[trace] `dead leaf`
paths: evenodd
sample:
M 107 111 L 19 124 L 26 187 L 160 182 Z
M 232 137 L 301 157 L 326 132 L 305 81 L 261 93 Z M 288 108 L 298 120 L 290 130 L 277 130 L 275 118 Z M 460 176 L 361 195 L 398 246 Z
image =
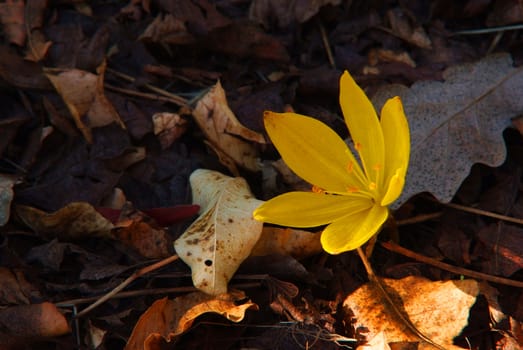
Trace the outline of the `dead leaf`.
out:
M 66 319 L 53 303 L 45 302 L 44 303 L 9 307 L 4 309 L 0 310 L 0 346 L 4 345 L 11 346 L 18 344 L 30 344 L 32 340 L 60 336 L 70 333 L 70 328 Z
M 411 15 L 410 17 L 399 7 L 388 10 L 387 15 L 391 28 L 392 33 L 402 39 L 421 48 L 428 49 L 432 49 L 432 44 L 430 39 L 421 25 L 417 24 L 415 20 Z
M 0 267 L 0 281 L 3 281 L 0 285 L 0 305 L 13 305 L 28 304 L 30 303 L 30 299 L 34 294 L 38 294 L 37 289 L 28 282 L 22 272 L 18 270 L 9 269 L 4 267 Z
M 321 233 L 315 233 L 303 230 L 267 226 L 264 227 L 261 235 L 253 249 L 252 248 L 251 256 L 260 256 L 277 254 L 284 255 L 289 255 L 297 259 L 305 258 L 323 252 L 320 241 Z
M 214 149 L 232 159 L 235 164 L 254 172 L 260 170 L 258 155 L 255 147 L 247 141 L 251 141 L 259 143 L 266 143 L 263 135 L 246 128 L 239 122 L 228 106 L 224 90 L 219 81 L 204 97 L 199 100 L 193 112 L 193 116 L 205 135 L 208 141 Z M 237 169 L 231 169 L 229 164 L 229 169 L 233 174 L 237 174 Z
M 479 284 L 473 280 L 448 281 L 444 282 L 440 281 L 433 282 L 421 277 L 410 276 L 400 280 L 382 279 L 388 291 L 393 293 L 393 299 L 398 307 L 403 310 L 418 330 L 433 341 L 447 349 L 462 349 L 453 345 L 453 338 L 459 335 L 468 322 L 470 308 L 476 302 L 476 298 L 479 292 Z M 395 318 L 393 311 L 389 309 L 377 289 L 371 284 L 367 283 L 346 298 L 342 306 L 354 314 L 357 324 L 368 329 L 369 340 L 383 332 L 388 342 L 420 342 L 418 349 L 433 349 L 432 345 L 420 341 L 418 337 L 410 332 L 401 321 Z
M 489 274 L 508 277 L 523 268 L 523 235 L 523 230 L 518 226 L 501 223 L 488 225 L 477 233 L 477 236 L 482 245 L 476 248 L 476 254 L 481 256 L 482 266 L 482 271 Z
M 7 0 L 6 2 L 0 3 L 0 21 L 2 24 L 2 30 L 10 42 L 19 46 L 24 46 L 26 37 L 24 10 L 24 0 Z
M 130 225 L 113 230 L 113 235 L 121 241 L 137 250 L 142 256 L 152 259 L 169 257 L 170 255 L 169 249 L 171 242 L 165 230 L 151 227 L 150 225 L 145 222 L 139 220 L 135 220 Z
M 318 13 L 321 7 L 329 4 L 335 6 L 340 4 L 342 0 L 317 0 L 295 1 L 263 0 L 256 0 L 251 2 L 249 10 L 249 19 L 262 23 L 265 27 L 269 28 L 275 19 L 277 22 L 279 27 L 285 27 L 295 22 L 302 23 L 308 20 Z
M 181 237 L 174 242 L 175 250 L 182 260 L 191 267 L 194 286 L 206 293 L 214 295 L 225 293 L 230 279 L 243 261 L 249 256 L 261 233 L 263 224 L 252 217 L 252 211 L 259 206 L 262 202 L 254 198 L 245 180 L 239 177 L 234 178 L 226 176 L 218 172 L 204 169 L 198 169 L 191 174 L 190 181 L 193 193 L 193 203 L 200 206 L 200 216 L 185 232 Z
M 224 294 L 213 296 L 200 292 L 196 292 L 181 296 L 171 300 L 165 298 L 158 300 L 150 306 L 148 310 L 143 313 L 134 328 L 125 348 L 125 350 L 145 349 L 156 349 L 151 345 L 157 343 L 164 341 L 170 342 L 175 337 L 187 331 L 192 325 L 195 319 L 201 315 L 207 313 L 216 313 L 222 315 L 231 321 L 236 322 L 243 320 L 246 310 L 251 309 L 258 310 L 258 306 L 250 301 L 245 301 L 246 297 L 244 293 L 240 291 L 235 291 L 228 294 Z
M 487 57 L 473 64 L 460 65 L 447 69 L 444 73 L 445 82 L 428 81 L 419 81 L 412 85 L 410 89 L 399 85 L 388 86 L 378 91 L 373 100 L 379 111 L 385 100 L 393 96 L 401 96 L 411 131 L 411 157 L 405 187 L 401 197 L 392 206 L 398 207 L 414 194 L 429 191 L 441 201 L 448 202 L 454 195 L 474 163 L 482 163 L 494 167 L 499 166 L 506 158 L 506 149 L 502 133 L 510 124 L 510 119 L 523 112 L 523 100 L 519 94 L 523 89 L 523 68 L 513 69 L 511 57 L 503 53 Z
M 162 149 L 166 149 L 170 147 L 172 143 L 182 136 L 187 130 L 188 124 L 187 120 L 183 118 L 177 113 L 161 112 L 162 113 L 157 113 L 152 116 L 152 119 L 154 127 L 154 133 L 159 139 L 162 146 Z
M 105 96 L 103 87 L 105 67 L 105 63 L 98 68 L 98 74 L 94 74 L 89 72 L 76 69 L 45 69 L 46 75 L 62 98 L 67 106 L 76 124 L 88 142 L 92 143 L 92 136 L 91 129 L 94 128 L 108 125 L 114 122 L 124 129 L 125 127 L 114 107 Z
M 73 202 L 58 210 L 52 213 L 47 213 L 43 211 L 29 206 L 17 205 L 15 209 L 17 214 L 26 225 L 36 232 L 44 235 L 66 239 L 76 239 L 90 237 L 111 237 L 110 231 L 113 227 L 112 223 L 106 219 L 93 208 L 90 204 L 83 202 Z
M 11 175 L 0 174 L 0 227 L 6 224 L 10 217 L 10 211 L 11 203 L 13 199 L 14 192 L 13 191 L 13 187 L 17 181 L 16 177 Z
M 140 36 L 138 40 L 170 44 L 188 44 L 194 42 L 195 39 L 193 35 L 189 33 L 183 20 L 177 18 L 170 14 L 161 15 L 160 13 L 151 23 Z

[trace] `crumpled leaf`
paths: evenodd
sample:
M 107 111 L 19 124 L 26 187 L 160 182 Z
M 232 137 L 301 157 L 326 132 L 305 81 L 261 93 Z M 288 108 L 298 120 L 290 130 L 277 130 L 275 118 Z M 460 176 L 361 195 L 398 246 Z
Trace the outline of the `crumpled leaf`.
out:
M 10 208 L 14 193 L 13 188 L 16 182 L 16 177 L 10 175 L 0 174 L 0 227 L 6 224 L 10 217 Z
M 321 233 L 315 233 L 303 230 L 267 226 L 263 228 L 261 236 L 252 250 L 251 256 L 263 256 L 276 254 L 293 256 L 296 259 L 302 259 L 322 252 L 323 251 L 320 240 Z
M 179 114 L 175 113 L 165 112 L 155 113 L 152 117 L 154 128 L 154 133 L 159 139 L 162 146 L 162 149 L 166 149 L 172 145 L 172 143 L 183 135 L 187 129 L 188 123 L 186 119 L 182 118 Z
M 90 237 L 111 237 L 110 232 L 114 225 L 99 213 L 89 204 L 85 202 L 73 202 L 54 212 L 50 213 L 31 207 L 18 204 L 15 208 L 16 213 L 24 223 L 36 232 L 44 235 L 66 239 L 74 239 Z
M 185 332 L 190 328 L 197 317 L 205 313 L 214 313 L 221 314 L 229 320 L 235 322 L 240 322 L 244 317 L 246 310 L 251 309 L 258 310 L 258 306 L 250 301 L 245 301 L 246 297 L 244 292 L 239 291 L 235 291 L 227 294 L 222 294 L 214 297 L 201 292 L 196 292 L 184 295 L 171 300 L 165 298 L 158 300 L 150 306 L 148 310 L 141 316 L 134 328 L 125 348 L 125 350 L 145 349 L 143 350 L 158 349 L 152 345 L 165 341 L 170 342 L 175 337 Z
M 201 209 L 199 217 L 174 244 L 175 250 L 182 260 L 191 267 L 194 286 L 206 293 L 214 295 L 226 293 L 228 282 L 245 258 L 249 256 L 261 233 L 263 224 L 252 217 L 252 211 L 263 202 L 254 198 L 245 180 L 239 177 L 233 178 L 214 171 L 203 169 L 198 169 L 191 174 L 190 181 L 193 193 L 193 203 L 199 205 Z
M 399 85 L 392 85 L 379 90 L 372 100 L 380 109 L 386 99 L 396 95 L 401 97 L 411 130 L 411 157 L 405 187 L 401 196 L 392 206 L 397 207 L 415 194 L 426 191 L 430 192 L 441 201 L 448 202 L 454 195 L 474 163 L 482 163 L 494 167 L 498 166 L 505 160 L 506 150 L 502 132 L 509 126 L 511 118 L 523 113 L 523 100 L 520 95 L 523 90 L 523 68 L 513 68 L 511 57 L 503 53 L 486 57 L 477 63 L 460 65 L 447 69 L 444 73 L 445 82 L 427 81 L 419 81 L 412 85 L 410 89 Z
M 20 46 L 24 46 L 26 35 L 24 9 L 24 0 L 8 0 L 0 4 L 0 22 L 2 25 L 2 30 L 9 41 Z
M 0 305 L 7 305 L 30 304 L 30 298 L 36 296 L 40 297 L 37 288 L 30 284 L 25 277 L 21 270 L 13 269 L 9 269 L 5 267 L 0 267 L 0 281 L 3 281 L 0 285 Z
M 209 145 L 218 155 L 222 163 L 234 174 L 238 174 L 237 165 L 254 172 L 260 170 L 260 166 L 257 151 L 254 145 L 246 141 L 251 141 L 259 143 L 265 143 L 264 136 L 241 125 L 233 113 L 228 106 L 224 90 L 219 81 L 204 97 L 199 100 L 193 112 L 193 116 L 205 135 Z
M 96 69 L 98 74 L 95 74 L 77 69 L 45 69 L 46 75 L 62 98 L 69 110 L 78 128 L 82 133 L 88 142 L 92 142 L 92 136 L 91 129 L 97 127 L 105 126 L 115 122 L 125 129 L 125 127 L 114 107 L 105 96 L 103 87 L 105 68 L 105 63 Z
M 392 297 L 399 309 L 403 309 L 417 329 L 431 340 L 447 349 L 462 349 L 453 345 L 453 338 L 459 335 L 468 322 L 469 312 L 479 292 L 479 285 L 475 280 L 439 281 L 434 282 L 424 278 L 415 276 L 410 276 L 400 280 L 382 279 Z M 432 345 L 423 342 L 407 328 L 388 307 L 378 290 L 372 284 L 367 283 L 348 296 L 342 306 L 351 310 L 358 324 L 368 329 L 368 338 L 372 339 L 383 331 L 388 342 L 420 342 L 418 349 L 434 349 Z
M 40 338 L 61 336 L 70 333 L 70 328 L 66 319 L 54 304 L 47 302 L 40 304 L 34 304 L 8 307 L 0 310 L 0 347 L 9 349 L 10 347 L 17 348 L 27 348 L 21 344 L 29 345 L 31 340 Z
M 251 2 L 249 10 L 249 19 L 257 21 L 268 27 L 276 20 L 280 27 L 285 27 L 295 22 L 302 23 L 308 20 L 318 13 L 321 7 L 329 4 L 335 6 L 340 4 L 342 0 L 317 0 L 295 1 L 265 0 L 256 0 Z

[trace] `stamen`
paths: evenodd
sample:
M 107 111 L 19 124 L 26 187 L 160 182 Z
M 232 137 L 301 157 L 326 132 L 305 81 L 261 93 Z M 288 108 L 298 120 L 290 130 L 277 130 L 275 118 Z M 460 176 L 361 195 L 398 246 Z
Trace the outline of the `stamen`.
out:
M 312 190 L 313 193 L 326 193 L 324 192 L 326 191 L 321 188 L 315 185 L 313 185 L 311 190 Z
M 347 192 L 350 193 L 354 193 L 359 191 L 359 188 L 355 186 L 350 186 L 346 188 Z
M 368 186 L 369 190 L 375 190 L 376 188 L 377 187 L 375 182 L 370 182 Z
M 380 164 L 376 164 L 373 166 L 373 170 L 378 171 L 380 171 L 382 169 L 382 165 Z
M 352 173 L 354 169 L 354 164 L 351 162 L 349 162 L 346 168 L 346 169 L 348 173 Z
M 362 145 L 358 142 L 355 142 L 354 144 L 354 148 L 358 151 L 360 151 L 362 149 Z

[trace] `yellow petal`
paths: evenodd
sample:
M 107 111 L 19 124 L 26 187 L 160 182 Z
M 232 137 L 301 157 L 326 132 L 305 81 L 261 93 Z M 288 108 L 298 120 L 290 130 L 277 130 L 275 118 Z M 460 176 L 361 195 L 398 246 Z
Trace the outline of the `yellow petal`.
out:
M 369 180 L 374 183 L 375 187 L 380 188 L 383 183 L 383 171 L 385 155 L 383 135 L 380 124 L 373 106 L 361 88 L 356 83 L 346 70 L 340 80 L 340 105 L 347 125 L 355 146 L 358 151 L 366 174 Z
M 373 204 L 369 198 L 357 194 L 344 196 L 324 194 L 308 192 L 289 192 L 276 197 L 264 203 L 254 211 L 253 216 L 256 220 L 284 226 L 299 227 L 313 227 L 327 224 L 347 215 L 349 213 L 357 213 L 363 211 L 367 211 Z
M 372 236 L 376 234 L 388 217 L 388 208 L 377 205 L 374 205 L 367 210 L 348 215 L 343 218 L 336 221 L 326 227 L 321 236 L 321 243 L 324 250 L 331 254 L 336 254 L 355 249 L 359 247 L 369 240 Z
M 404 113 L 402 104 L 399 97 L 394 97 L 386 102 L 382 109 L 381 116 L 381 122 L 385 144 L 385 175 L 383 196 L 381 204 L 387 205 L 393 202 L 401 193 L 404 183 L 409 161 L 410 151 L 410 133 L 407 119 Z
M 402 169 L 398 169 L 395 175 L 392 176 L 386 189 L 386 192 L 383 197 L 380 204 L 383 206 L 387 206 L 396 200 L 400 195 L 403 189 L 405 181 L 405 173 Z
M 264 117 L 265 128 L 275 146 L 285 162 L 295 173 L 306 181 L 325 190 L 336 192 L 346 192 L 348 188 L 362 188 L 365 184 L 362 171 L 349 149 L 341 138 L 330 128 L 316 119 L 292 113 L 281 113 L 265 112 Z M 351 163 L 351 171 L 346 170 Z

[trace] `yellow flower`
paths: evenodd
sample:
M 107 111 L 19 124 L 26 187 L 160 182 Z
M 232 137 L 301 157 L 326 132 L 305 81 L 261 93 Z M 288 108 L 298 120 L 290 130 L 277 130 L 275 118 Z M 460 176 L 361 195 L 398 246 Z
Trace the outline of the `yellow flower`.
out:
M 389 99 L 383 106 L 379 120 L 370 101 L 348 72 L 344 72 L 340 80 L 340 105 L 361 164 L 356 159 L 345 143 L 334 131 L 318 120 L 298 114 L 265 112 L 264 119 L 266 131 L 285 162 L 297 175 L 313 185 L 313 192 L 289 192 L 269 200 L 255 210 L 253 214 L 257 220 L 284 226 L 309 227 L 328 225 L 321 234 L 321 243 L 326 252 L 336 254 L 358 248 L 376 234 L 386 220 L 389 214 L 387 206 L 399 197 L 403 188 L 410 154 L 410 136 L 408 124 L 399 97 Z

